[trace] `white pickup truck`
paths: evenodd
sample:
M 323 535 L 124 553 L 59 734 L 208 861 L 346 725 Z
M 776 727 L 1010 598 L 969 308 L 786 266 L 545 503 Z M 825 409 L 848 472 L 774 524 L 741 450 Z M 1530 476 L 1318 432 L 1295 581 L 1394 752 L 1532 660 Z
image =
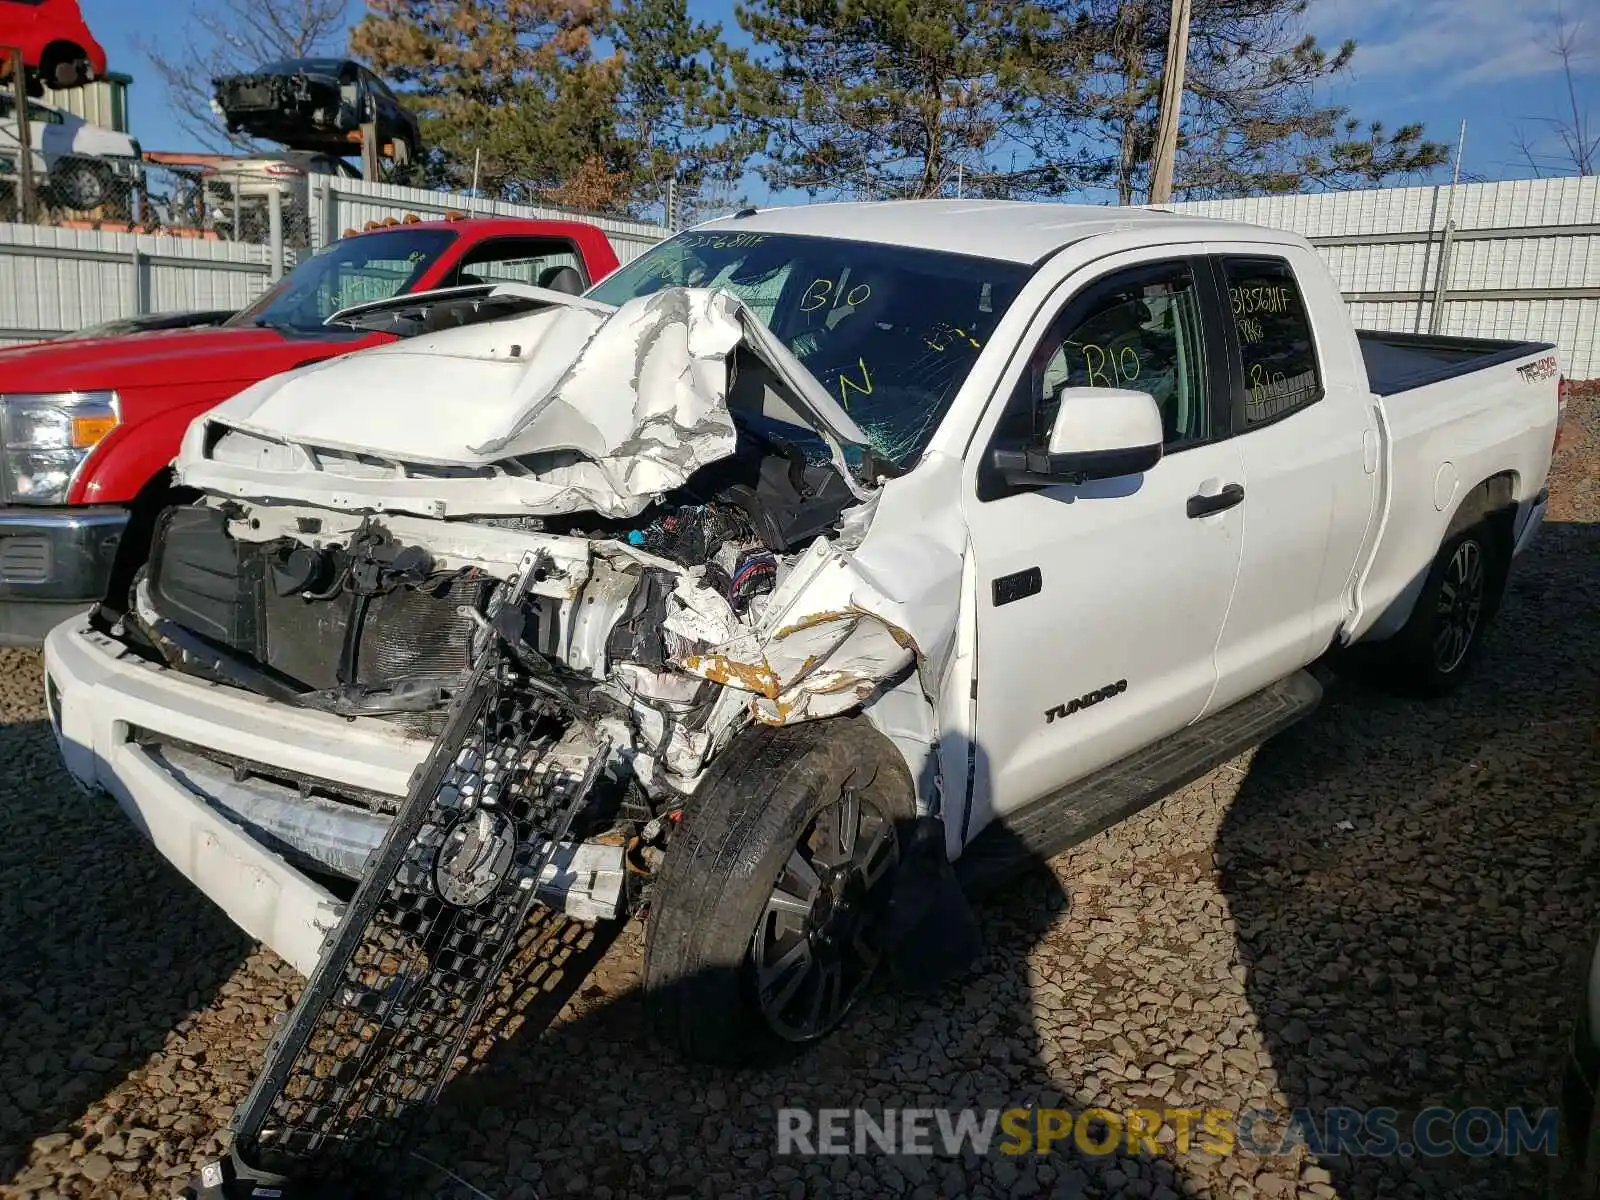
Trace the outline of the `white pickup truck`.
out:
M 974 887 L 1086 837 L 1304 716 L 1320 693 L 1305 667 L 1335 650 L 1413 693 L 1440 693 L 1468 672 L 1513 563 L 1539 526 L 1562 405 L 1552 346 L 1356 332 L 1325 267 L 1299 236 L 1151 211 L 939 200 L 751 211 L 672 237 L 580 297 L 507 286 L 374 305 L 335 317 L 415 336 L 264 381 L 196 421 L 176 463 L 172 490 L 134 518 L 112 589 L 96 615 L 55 629 L 46 643 L 48 702 L 68 769 L 83 784 L 109 792 L 166 856 L 245 929 L 311 976 L 385 918 L 420 978 L 450 956 L 436 922 L 466 920 L 518 887 L 584 918 L 649 911 L 645 984 L 658 1028 L 694 1056 L 745 1058 L 822 1037 L 843 1020 L 885 954 L 940 941 L 950 881 Z M 560 771 L 582 803 L 541 843 L 495 781 L 517 771 Z M 489 647 L 501 655 L 489 733 L 460 742 Z

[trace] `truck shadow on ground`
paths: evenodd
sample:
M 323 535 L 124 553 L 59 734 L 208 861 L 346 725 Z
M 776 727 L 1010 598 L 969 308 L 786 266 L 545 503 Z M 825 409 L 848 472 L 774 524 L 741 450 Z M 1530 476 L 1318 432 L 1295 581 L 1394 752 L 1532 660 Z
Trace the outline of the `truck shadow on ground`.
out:
M 1492 1110 L 1498 1123 L 1517 1105 L 1536 1114 L 1556 1101 L 1558 1074 L 1600 908 L 1600 818 L 1593 789 L 1600 776 L 1600 628 L 1592 604 L 1600 583 L 1600 525 L 1550 526 L 1519 566 L 1474 678 L 1445 701 L 1407 701 L 1336 681 L 1313 719 L 1259 749 L 1219 835 L 1217 852 L 1247 974 L 1247 992 L 1289 1106 L 1308 1110 L 1325 1133 L 1332 1108 L 1397 1109 L 1398 1142 L 1412 1144 L 1414 1115 L 1433 1105 Z M 1340 1196 L 1540 1196 L 1548 1163 L 1544 1155 L 1360 1156 L 1336 1145 L 1310 1146 Z M 1480 1144 L 1497 1130 L 1481 1122 L 1465 1132 Z M 1449 1120 L 1423 1131 L 1448 1140 Z
M 0 1184 L 12 1179 L 25 1163 L 33 1140 L 54 1135 L 69 1143 L 87 1104 L 104 1096 L 171 1039 L 181 1042 L 189 1014 L 216 1002 L 218 989 L 252 950 L 249 940 L 145 844 L 111 799 L 81 793 L 61 769 L 55 741 L 47 721 L 0 724 L 0 956 L 0 1054 L 9 1067 L 0 1074 Z M 190 1105 L 176 1078 L 167 1076 L 169 1113 L 181 1121 Z
M 1246 987 L 1288 1108 L 1394 1107 L 1401 1121 L 1430 1104 L 1496 1109 L 1550 1104 L 1579 970 L 1600 912 L 1600 829 L 1592 806 L 1600 635 L 1588 599 L 1600 589 L 1600 525 L 1553 526 L 1519 573 L 1475 681 L 1444 703 L 1416 704 L 1337 682 L 1317 716 L 1256 753 L 1215 847 L 1247 972 Z M 1126 1154 L 896 1156 L 873 1151 L 815 1157 L 778 1155 L 778 1110 L 1084 1108 L 1078 1085 L 1090 1066 L 1041 1030 L 1050 1003 L 1029 960 L 1060 929 L 1070 898 L 1042 866 L 979 908 L 984 959 L 932 996 L 878 991 L 840 1034 L 775 1069 L 738 1071 L 686 1065 L 647 1036 L 638 982 L 640 926 L 583 926 L 552 915 L 536 921 L 502 1004 L 501 1039 L 441 1096 L 418 1151 L 495 1200 L 555 1195 L 1134 1195 L 1193 1194 L 1181 1162 Z M 0 792 L 7 837 L 0 839 L 0 1027 L 7 1053 L 27 1056 L 28 1069 L 0 1082 L 0 1180 L 10 1178 L 34 1137 L 68 1131 L 90 1102 L 183 1033 L 192 1011 L 230 999 L 218 991 L 252 949 L 245 937 L 153 853 L 108 799 L 81 796 L 61 772 L 47 724 L 0 725 L 0 761 L 33 791 Z M 1532 1158 L 1364 1158 L 1324 1151 L 1317 1156 L 1340 1196 L 1533 1196 L 1544 1166 Z M 405 1195 L 472 1195 L 436 1173 Z M 260 1067 L 261 1044 L 233 1046 L 245 1080 Z M 191 1105 L 176 1083 L 168 1097 L 176 1114 Z M 1520 978 L 1514 995 L 1485 981 Z
M 1143 1195 L 1186 1192 L 1180 1171 L 1166 1158 L 1129 1156 L 1120 1149 L 1091 1156 L 1072 1154 L 1070 1135 L 1048 1156 L 1000 1154 L 998 1128 L 988 1153 L 893 1155 L 865 1142 L 857 1154 L 853 1126 L 844 1126 L 845 1154 L 779 1154 L 779 1110 L 866 1109 L 881 1119 L 886 1110 L 1082 1109 L 1072 1057 L 1042 1043 L 1038 1028 L 1041 997 L 1030 979 L 1028 958 L 1067 911 L 1069 897 L 1048 869 L 1029 870 L 977 911 L 985 948 L 973 968 L 931 993 L 909 994 L 879 987 L 843 1029 L 781 1065 L 739 1070 L 688 1064 L 650 1038 L 638 978 L 640 928 L 630 924 L 595 978 L 589 975 L 606 947 L 585 942 L 594 932 L 553 917 L 551 938 L 570 942 L 547 958 L 556 968 L 518 984 L 522 1029 L 447 1088 L 418 1151 L 431 1163 L 448 1166 L 458 1181 L 414 1166 L 405 1174 L 407 1195 L 462 1198 L 481 1193 L 503 1200 L 565 1194 L 604 1196 L 1049 1195 L 1071 1199 L 1116 1194 L 1128 1181 L 1145 1180 Z M 540 1030 L 571 1000 L 566 1018 L 540 1036 Z M 586 992 L 609 998 L 586 1004 Z

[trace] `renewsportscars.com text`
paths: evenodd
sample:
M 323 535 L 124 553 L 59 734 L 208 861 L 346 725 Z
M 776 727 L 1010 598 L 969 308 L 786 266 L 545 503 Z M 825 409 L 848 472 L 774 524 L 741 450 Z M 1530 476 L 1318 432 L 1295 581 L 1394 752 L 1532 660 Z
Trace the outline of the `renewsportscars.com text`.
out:
M 1089 1155 L 1130 1154 L 1282 1155 L 1301 1145 L 1314 1154 L 1421 1157 L 1556 1154 L 1559 1118 L 1556 1109 L 1427 1108 L 1406 1119 L 1393 1108 L 1264 1109 L 1193 1108 L 1061 1109 L 1020 1107 L 1004 1109 L 887 1108 L 875 1113 L 862 1109 L 779 1109 L 777 1116 L 777 1152 L 782 1155 L 903 1154 L 957 1156 L 968 1150 L 978 1154 L 1043 1155 L 1073 1151 Z

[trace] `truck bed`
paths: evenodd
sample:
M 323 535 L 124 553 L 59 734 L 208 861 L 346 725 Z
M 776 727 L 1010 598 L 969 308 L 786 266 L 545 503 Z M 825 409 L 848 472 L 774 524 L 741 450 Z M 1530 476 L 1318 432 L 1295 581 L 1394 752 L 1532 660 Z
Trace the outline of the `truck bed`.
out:
M 1365 363 L 1371 390 L 1381 396 L 1390 396 L 1553 348 L 1549 344 L 1376 331 L 1358 330 L 1357 335 Z
M 1363 613 L 1351 626 L 1358 636 L 1388 637 L 1401 628 L 1458 507 L 1491 479 L 1499 482 L 1484 498 L 1519 521 L 1529 516 L 1544 487 L 1560 411 L 1558 353 L 1549 345 L 1403 335 L 1358 334 L 1370 371 L 1375 358 L 1379 365 L 1373 381 L 1388 445 L 1389 473 L 1379 539 L 1357 597 Z M 1386 379 L 1383 366 L 1394 368 Z

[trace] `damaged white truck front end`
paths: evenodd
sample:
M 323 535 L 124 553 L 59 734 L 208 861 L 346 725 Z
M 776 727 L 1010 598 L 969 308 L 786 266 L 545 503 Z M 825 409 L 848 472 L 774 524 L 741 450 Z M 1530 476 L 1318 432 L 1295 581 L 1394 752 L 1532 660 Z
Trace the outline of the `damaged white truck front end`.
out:
M 310 975 L 345 905 L 337 880 L 359 881 L 474 661 L 491 639 L 512 635 L 549 665 L 548 685 L 577 698 L 592 745 L 603 745 L 617 800 L 557 852 L 540 882 L 540 898 L 586 920 L 625 914 L 711 760 L 746 725 L 783 726 L 862 708 L 874 713 L 933 803 L 936 683 L 953 641 L 963 560 L 956 522 L 933 522 L 916 495 L 892 518 L 861 431 L 732 295 L 674 288 L 612 310 L 559 296 L 526 317 L 450 331 L 266 380 L 193 424 L 176 465 L 175 484 L 194 498 L 163 513 L 125 611 L 110 630 L 59 630 L 47 651 L 66 760 L 80 780 L 113 791 L 166 854 L 247 929 Z M 802 502 L 820 492 L 823 514 L 780 529 L 759 507 L 760 474 L 777 461 Z M 703 468 L 727 461 L 730 478 L 681 505 L 663 504 Z M 514 622 L 497 601 L 526 562 L 538 562 Z M 736 412 L 766 423 L 767 439 L 733 469 L 752 436 L 735 428 Z M 808 461 L 772 429 L 822 439 Z
M 612 739 L 617 762 L 647 788 L 690 793 L 712 754 L 743 724 L 782 725 L 858 709 L 890 684 L 925 671 L 929 704 L 954 631 L 962 556 L 956 520 L 936 521 L 918 497 L 899 522 L 885 516 L 864 433 L 735 297 L 725 292 L 670 288 L 612 311 L 567 298 L 524 318 L 424 338 L 266 381 L 194 424 L 177 463 L 176 483 L 203 492 L 198 510 L 214 514 L 236 546 L 272 546 L 288 566 L 274 576 L 279 589 L 310 601 L 330 584 L 328 556 L 341 560 L 348 590 L 353 547 L 378 542 L 375 570 L 407 584 L 444 578 L 504 582 L 530 552 L 543 564 L 529 591 L 536 650 L 627 711 Z M 664 503 L 703 468 L 734 458 L 741 439 L 733 413 L 746 411 L 776 427 L 818 436 L 828 447 L 832 471 L 810 466 L 835 492 L 825 537 L 763 536 L 761 498 L 735 484 L 678 507 Z M 325 706 L 349 716 L 408 709 L 432 697 L 373 691 Z M 159 561 L 137 590 L 146 622 L 162 622 L 149 590 L 160 586 Z M 778 432 L 763 457 L 797 456 Z M 585 537 L 543 530 L 600 524 Z M 629 651 L 652 636 L 660 642 L 641 658 Z

